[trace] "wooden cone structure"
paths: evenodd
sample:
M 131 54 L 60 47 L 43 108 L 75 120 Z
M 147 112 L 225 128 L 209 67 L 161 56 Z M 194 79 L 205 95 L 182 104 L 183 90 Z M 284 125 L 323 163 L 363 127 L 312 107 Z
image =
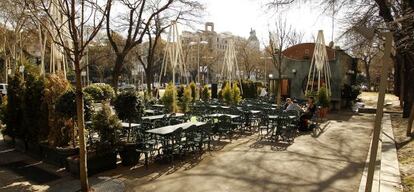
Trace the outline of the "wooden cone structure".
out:
M 222 82 L 227 81 L 231 84 L 233 80 L 238 80 L 240 84 L 240 88 L 241 92 L 243 92 L 241 80 L 240 71 L 238 65 L 234 42 L 233 40 L 230 40 L 225 53 L 224 62 L 221 73 L 221 78 Z
M 319 91 L 322 86 L 326 87 L 328 95 L 329 96 L 331 96 L 331 81 L 330 83 L 331 73 L 330 66 L 326 48 L 323 32 L 321 29 L 318 33 L 317 39 L 316 39 L 314 51 L 308 75 L 308 79 L 305 93 L 307 93 L 315 91 Z M 317 88 L 315 90 L 315 79 L 316 81 Z
M 168 65 L 172 70 L 173 82 L 174 86 L 176 82 L 176 72 L 179 72 L 180 76 L 185 78 L 186 84 L 188 84 L 188 72 L 186 69 L 186 65 L 185 65 L 182 53 L 183 53 L 182 48 L 181 41 L 178 30 L 177 23 L 174 21 L 172 21 L 169 31 L 169 34 L 167 43 L 165 48 L 165 52 L 162 66 L 161 71 L 159 78 L 159 83 L 161 83 L 161 78 L 167 74 Z

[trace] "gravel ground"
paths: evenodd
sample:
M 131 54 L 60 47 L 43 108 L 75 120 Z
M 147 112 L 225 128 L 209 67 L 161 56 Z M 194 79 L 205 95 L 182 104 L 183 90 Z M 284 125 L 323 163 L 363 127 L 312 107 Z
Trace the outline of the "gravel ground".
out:
M 400 169 L 404 190 L 405 191 L 414 191 L 414 139 L 406 136 L 406 131 L 408 119 L 404 119 L 399 115 L 395 114 L 391 116 L 392 124 L 398 152 L 398 157 L 400 165 Z

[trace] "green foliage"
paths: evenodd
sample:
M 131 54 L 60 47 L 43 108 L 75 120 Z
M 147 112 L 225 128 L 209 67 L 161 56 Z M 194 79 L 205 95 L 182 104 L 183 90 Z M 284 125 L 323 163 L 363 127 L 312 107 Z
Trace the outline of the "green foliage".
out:
M 232 104 L 233 98 L 233 91 L 229 83 L 226 83 L 226 84 L 222 90 L 222 95 L 224 102 L 228 105 Z
M 26 82 L 25 81 L 26 87 L 24 92 L 24 96 L 22 104 L 23 114 L 24 120 L 23 122 L 24 126 L 27 130 L 26 135 L 27 141 L 31 144 L 38 144 L 42 140 L 47 140 L 48 124 L 48 115 L 47 106 L 43 100 L 44 96 L 45 83 L 44 79 L 35 75 L 31 73 L 28 73 L 25 78 Z
M 95 83 L 97 84 L 93 84 L 98 87 L 102 90 L 103 94 L 103 96 L 102 100 L 107 101 L 109 101 L 115 97 L 115 92 L 112 86 L 108 84 L 102 83 Z
M 142 116 L 143 112 L 143 106 L 141 100 L 140 100 L 138 95 L 134 92 L 121 92 L 116 98 L 114 102 L 114 106 L 117 114 L 120 119 L 124 121 L 131 122 L 129 123 L 136 121 Z
M 317 98 L 318 94 L 318 92 L 316 91 L 312 91 L 308 90 L 305 94 L 306 97 L 310 97 Z
M 221 91 L 224 89 L 219 90 L 217 94 L 219 95 L 217 95 L 219 100 L 222 101 L 224 100 L 223 95 L 223 91 Z
M 7 96 L 5 96 L 1 98 L 2 104 L 1 102 L 0 111 L 0 120 L 2 123 L 2 124 L 7 120 L 5 119 L 7 108 Z
M 201 100 L 204 101 L 209 101 L 211 97 L 211 91 L 210 93 L 209 89 L 207 85 L 205 85 L 202 90 L 201 95 Z
M 194 102 L 197 100 L 198 100 L 199 97 L 198 92 L 199 94 L 196 84 L 193 82 L 191 82 L 189 86 L 190 86 L 191 90 L 191 95 L 193 103 Z
M 98 134 L 100 138 L 100 142 L 98 143 L 96 147 L 100 148 L 103 146 L 112 146 L 117 142 L 116 131 L 118 129 L 122 128 L 121 122 L 120 121 L 116 115 L 112 115 L 110 107 L 106 104 L 103 104 L 102 110 L 92 116 L 92 127 Z
M 113 88 L 109 85 L 104 83 L 94 83 L 96 84 L 92 84 L 86 87 L 85 87 L 83 91 L 91 95 L 92 99 L 97 102 L 108 101 L 109 101 L 115 97 L 115 92 Z
M 23 138 L 25 132 L 23 124 L 23 111 L 21 103 L 23 102 L 24 96 L 24 83 L 20 73 L 17 72 L 13 77 L 9 78 L 8 87 L 7 105 L 5 119 L 6 127 L 3 133 L 12 137 L 16 137 Z
M 330 98 L 329 98 L 327 89 L 325 87 L 321 87 L 319 91 L 317 97 L 318 95 L 318 102 L 320 106 L 325 107 L 329 107 L 330 103 Z
M 59 97 L 55 106 L 56 111 L 63 117 L 67 119 L 73 118 L 75 119 L 77 118 L 76 105 L 76 94 L 74 90 L 70 89 L 69 90 Z M 84 108 L 84 117 L 86 121 L 90 119 L 92 111 L 91 96 L 88 94 L 84 94 L 83 98 L 84 104 L 83 102 Z
M 240 103 L 241 100 L 240 89 L 237 84 L 238 83 L 233 83 L 232 92 L 231 94 L 232 98 L 232 103 L 236 105 Z
M 168 110 L 170 112 L 176 112 L 177 110 L 177 92 L 175 86 L 171 83 L 169 83 L 166 88 L 163 96 L 161 99 L 162 102 Z
M 100 101 L 104 100 L 104 94 L 101 88 L 95 84 L 92 84 L 84 88 L 84 92 L 89 94 L 94 101 Z
M 67 146 L 70 139 L 70 134 L 69 129 L 66 128 L 65 122 L 65 118 L 58 114 L 55 109 L 55 105 L 58 100 L 63 93 L 67 92 L 68 89 L 70 89 L 70 85 L 68 81 L 62 76 L 52 74 L 46 76 L 46 80 L 44 92 L 44 102 L 46 103 L 46 107 L 48 111 L 49 119 L 48 123 L 49 125 L 48 139 L 47 139 L 50 146 Z
M 192 100 L 193 100 L 192 95 L 192 93 L 191 86 L 186 86 L 188 87 L 184 88 L 182 97 L 181 98 L 180 107 L 183 113 L 184 112 L 188 112 L 189 110 L 189 105 Z

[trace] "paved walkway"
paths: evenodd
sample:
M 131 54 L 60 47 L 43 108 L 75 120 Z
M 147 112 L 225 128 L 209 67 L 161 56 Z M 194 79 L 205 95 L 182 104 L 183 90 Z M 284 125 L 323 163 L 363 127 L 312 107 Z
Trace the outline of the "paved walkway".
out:
M 258 141 L 256 135 L 243 137 L 210 153 L 206 153 L 199 159 L 193 159 L 183 163 L 177 163 L 173 166 L 167 165 L 151 164 L 147 171 L 141 166 L 133 168 L 120 167 L 114 170 L 100 174 L 91 178 L 91 182 L 98 191 L 115 191 L 119 190 L 147 192 L 183 192 L 187 191 L 196 192 L 205 192 L 209 191 L 220 192 L 248 192 L 281 191 L 286 192 L 293 191 L 297 192 L 304 191 L 357 191 L 359 186 L 369 145 L 373 119 L 373 115 L 352 115 L 340 114 L 333 117 L 324 128 L 324 132 L 318 136 L 304 135 L 297 137 L 292 145 L 288 146 L 283 144 L 275 145 L 271 143 Z M 78 182 L 69 176 L 63 179 L 49 185 L 49 191 L 74 191 L 78 189 Z
M 284 149 L 285 146 L 275 146 L 269 143 L 257 141 L 257 135 L 237 140 L 226 146 L 220 151 L 204 155 L 201 162 L 195 161 L 193 165 L 188 164 L 171 173 L 171 168 L 164 168 L 144 174 L 132 171 L 120 176 L 124 181 L 127 191 L 146 191 L 169 192 L 188 191 L 197 192 L 212 191 L 219 192 L 236 191 L 240 192 L 267 191 L 316 191 L 356 191 L 359 186 L 368 149 L 373 118 L 373 115 L 349 116 L 343 115 L 329 122 L 324 131 L 319 137 L 313 137 L 309 135 L 303 135 L 296 138 L 294 144 Z

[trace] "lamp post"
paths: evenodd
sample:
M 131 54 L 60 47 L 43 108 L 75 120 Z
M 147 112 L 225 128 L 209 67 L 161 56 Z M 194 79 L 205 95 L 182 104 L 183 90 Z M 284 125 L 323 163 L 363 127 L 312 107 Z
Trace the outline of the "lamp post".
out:
M 264 73 L 265 71 L 265 76 L 264 74 L 265 78 L 265 82 L 267 83 L 267 75 L 268 77 L 267 72 L 267 62 L 266 61 L 270 59 L 272 59 L 272 57 L 260 57 L 261 60 L 264 60 L 265 69 Z

